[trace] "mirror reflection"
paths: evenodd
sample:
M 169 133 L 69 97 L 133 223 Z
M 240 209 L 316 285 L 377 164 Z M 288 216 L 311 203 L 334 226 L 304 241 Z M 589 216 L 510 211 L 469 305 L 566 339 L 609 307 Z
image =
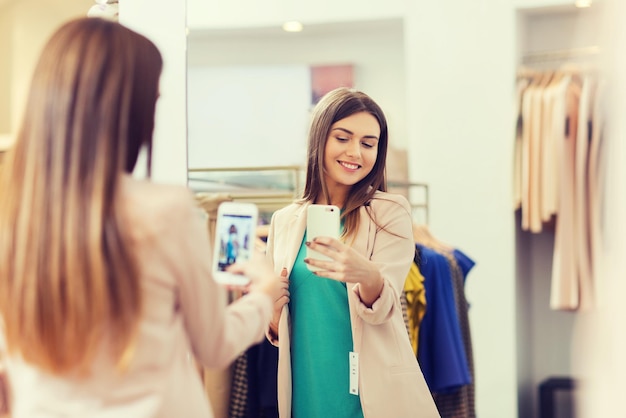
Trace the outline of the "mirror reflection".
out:
M 403 25 L 399 18 L 373 21 L 308 25 L 302 33 L 288 33 L 279 28 L 263 28 L 231 30 L 190 30 L 188 41 L 188 109 L 189 183 L 206 206 L 211 198 L 255 203 L 259 206 L 261 223 L 267 225 L 275 212 L 303 196 L 308 131 L 313 109 L 321 97 L 337 87 L 349 87 L 364 90 L 382 106 L 390 128 L 385 133 L 384 146 L 387 151 L 387 173 L 390 185 L 395 192 L 412 198 L 412 213 L 416 218 L 427 219 L 427 185 L 409 183 L 406 152 L 407 130 L 405 119 Z M 255 388 L 263 388 L 262 393 L 251 391 L 240 401 L 263 416 L 277 416 L 280 402 L 273 394 L 277 387 L 274 375 L 278 362 L 278 350 L 268 342 L 263 342 L 246 353 L 247 370 L 260 368 L 264 371 L 245 376 L 245 382 Z M 208 394 L 218 415 L 232 413 L 232 402 L 238 395 L 221 396 L 214 387 Z M 228 372 L 205 371 L 205 382 L 219 382 L 225 387 L 234 376 Z M 233 366 L 233 373 L 241 372 L 241 358 Z M 356 136 L 362 131 L 358 125 L 348 130 Z M 275 236 L 274 240 L 283 243 L 286 237 Z M 412 356 L 414 363 L 417 347 L 415 343 Z M 412 351 L 407 339 L 406 351 Z
M 413 206 L 413 240 L 451 259 L 462 243 L 469 264 L 455 263 L 470 279 L 451 291 L 472 307 L 460 306 L 465 315 L 455 314 L 468 380 L 452 382 L 456 405 L 471 405 L 457 415 L 448 410 L 441 416 L 475 416 L 476 403 L 487 411 L 503 410 L 504 405 L 485 392 L 473 393 L 474 370 L 490 388 L 502 387 L 498 368 L 492 361 L 494 355 L 489 303 L 517 304 L 517 360 L 510 364 L 502 357 L 520 394 L 518 416 L 538 416 L 541 389 L 565 377 L 553 390 L 564 394 L 555 408 L 565 416 L 573 414 L 575 399 L 573 383 L 576 371 L 569 354 L 577 317 L 568 310 L 552 310 L 550 301 L 555 234 L 554 219 L 543 222 L 541 231 L 529 231 L 522 222 L 520 203 L 505 214 L 515 215 L 515 235 L 502 242 L 478 240 L 491 227 L 471 228 L 453 220 L 493 206 L 469 193 L 470 210 L 460 208 L 460 191 L 482 188 L 462 178 L 515 178 L 515 188 L 522 184 L 518 165 L 503 164 L 498 171 L 476 162 L 489 158 L 522 158 L 515 145 L 514 123 L 509 129 L 510 148 L 504 156 L 487 140 L 495 122 L 509 119 L 511 107 L 504 93 L 494 105 L 481 105 L 476 85 L 482 81 L 486 90 L 506 79 L 492 72 L 506 73 L 512 95 L 521 78 L 575 68 L 582 77 L 598 57 L 599 34 L 593 23 L 599 17 L 594 8 L 579 8 L 548 0 L 530 6 L 519 0 L 508 9 L 515 21 L 514 42 L 478 39 L 457 17 L 464 13 L 484 22 L 505 18 L 507 13 L 458 7 L 457 13 L 432 8 L 407 10 L 392 18 L 340 21 L 322 18 L 297 33 L 287 33 L 277 25 L 266 25 L 266 15 L 213 29 L 191 27 L 188 40 L 189 126 L 189 185 L 200 193 L 222 192 L 261 203 L 264 199 L 253 194 L 288 190 L 284 198 L 264 206 L 268 215 L 300 196 L 305 176 L 290 182 L 291 170 L 303 167 L 311 106 L 311 69 L 316 66 L 350 66 L 353 70 L 353 86 L 377 99 L 388 118 L 390 154 L 386 165 L 391 189 L 406 196 Z M 492 296 L 493 287 L 479 281 L 490 267 L 488 246 L 508 245 L 511 240 L 513 256 L 497 265 L 502 272 L 516 264 L 513 302 Z M 445 411 L 446 393 L 431 382 L 440 411 Z M 512 51 L 517 66 L 502 71 L 505 59 L 496 56 Z M 432 224 L 432 194 L 438 209 Z M 449 128 L 457 122 L 466 127 L 465 131 Z M 493 63 L 489 70 L 478 70 L 487 61 Z M 516 189 L 511 191 L 511 199 L 517 199 Z M 452 155 L 465 152 L 467 159 Z M 471 268 L 476 260 L 479 270 Z

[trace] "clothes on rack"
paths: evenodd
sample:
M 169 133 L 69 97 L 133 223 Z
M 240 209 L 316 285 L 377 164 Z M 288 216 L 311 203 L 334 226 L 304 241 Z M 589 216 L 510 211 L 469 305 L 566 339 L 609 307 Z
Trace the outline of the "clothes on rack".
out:
M 230 367 L 224 370 L 216 370 L 200 368 L 200 373 L 207 395 L 211 401 L 215 418 L 278 418 L 277 381 L 278 357 L 278 349 L 266 340 L 251 347 L 237 358 Z M 222 202 L 231 201 L 254 202 L 259 209 L 258 224 L 256 230 L 255 248 L 264 252 L 265 249 L 271 216 L 275 210 L 283 207 L 293 201 L 293 195 L 286 193 L 268 193 L 264 190 L 242 193 L 235 186 L 222 185 L 222 191 L 218 193 L 203 191 L 196 193 L 196 200 L 206 213 L 209 235 L 213 241 L 216 233 L 215 229 L 218 207 Z M 228 301 L 232 302 L 242 296 L 242 291 L 228 291 Z
M 417 355 L 419 340 L 419 331 L 421 322 L 426 311 L 426 298 L 424 282 L 425 279 L 418 267 L 417 261 L 412 264 L 406 280 L 403 293 L 404 297 L 402 301 L 407 305 L 404 309 L 406 313 L 405 321 L 408 330 L 412 348 L 415 354 Z
M 602 241 L 597 233 L 601 222 L 602 178 L 603 164 L 601 151 L 603 126 L 602 113 L 603 86 L 596 75 L 569 67 L 554 71 L 533 71 L 527 69 L 519 72 L 517 83 L 517 124 L 515 140 L 514 173 L 514 208 L 521 211 L 521 229 L 533 233 L 540 233 L 548 226 L 555 228 L 555 241 L 552 272 L 550 304 L 552 309 L 567 310 L 584 309 L 593 306 L 593 259 Z
M 475 405 L 475 376 L 473 360 L 473 349 L 470 330 L 468 313 L 469 305 L 465 298 L 464 289 L 464 284 L 468 273 L 473 267 L 475 263 L 460 250 L 456 249 L 450 254 L 446 254 L 449 263 L 453 281 L 456 299 L 456 306 L 462 338 L 468 364 L 471 381 L 469 384 L 461 386 L 456 392 L 444 393 L 434 393 L 433 397 L 438 408 L 442 418 L 476 418 Z
M 407 277 L 403 293 L 406 299 L 407 323 L 413 348 L 425 378 L 442 418 L 466 418 L 475 417 L 474 394 L 474 378 L 473 355 L 468 314 L 469 306 L 465 297 L 464 286 L 467 275 L 474 265 L 474 261 L 459 250 L 436 239 L 424 225 L 418 225 L 413 228 L 416 241 L 416 254 L 413 266 Z
M 278 364 L 278 349 L 266 339 L 251 347 L 237 358 L 233 366 L 232 385 L 230 391 L 229 418 L 278 418 L 277 376 Z M 256 227 L 256 249 L 265 251 L 269 229 L 267 225 L 261 224 Z
M 229 418 L 278 418 L 277 381 L 278 355 L 278 348 L 273 345 L 269 341 L 265 340 L 260 343 L 251 347 L 236 360 L 234 365 L 229 412 Z
M 204 384 L 206 395 L 210 400 L 215 418 L 228 418 L 228 413 L 232 375 L 232 366 L 222 370 L 203 367 L 199 366 L 199 374 Z M 230 196 L 226 194 L 197 193 L 195 197 L 198 204 L 205 212 L 207 216 L 207 225 L 210 242 L 214 242 L 216 231 L 217 212 L 220 204 L 232 200 Z M 232 301 L 235 297 L 231 292 L 227 292 L 227 299 Z
M 201 374 L 204 378 L 208 395 L 216 406 L 215 417 L 226 416 L 233 418 L 277 418 L 277 389 L 276 374 L 278 358 L 277 348 L 267 341 L 263 341 L 240 355 L 229 369 L 216 376 L 209 370 L 201 370 Z M 262 224 L 264 220 L 269 221 L 271 215 L 281 201 L 272 201 L 270 206 L 267 202 L 266 196 L 261 194 L 256 195 L 227 192 L 222 188 L 222 193 L 214 193 L 203 191 L 197 193 L 198 202 L 203 206 L 208 215 L 210 235 L 214 235 L 215 217 L 219 203 L 215 199 L 223 201 L 229 200 L 240 201 L 252 199 L 255 204 L 259 198 L 266 204 L 260 206 L 259 220 Z M 428 185 L 415 183 L 403 183 L 398 186 L 410 190 L 416 188 L 421 191 L 419 203 L 412 204 L 412 210 L 420 210 L 424 212 L 423 218 L 428 220 Z M 257 237 L 256 248 L 264 248 L 263 240 L 267 235 L 267 225 L 260 225 L 257 229 Z M 421 316 L 414 323 L 417 327 L 421 321 Z M 417 234 L 424 231 L 417 228 L 413 234 Z M 402 294 L 403 306 L 407 305 Z M 413 335 L 417 341 L 417 334 Z

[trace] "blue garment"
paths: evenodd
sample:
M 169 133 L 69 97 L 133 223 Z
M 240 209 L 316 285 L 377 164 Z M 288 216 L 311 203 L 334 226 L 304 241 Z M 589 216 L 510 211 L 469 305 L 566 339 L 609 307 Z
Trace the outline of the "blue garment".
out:
M 461 251 L 456 248 L 453 252 L 453 256 L 454 256 L 463 274 L 464 283 L 470 270 L 475 266 L 475 262 L 471 259 L 465 254 Z
M 292 418 L 322 418 L 326 417 L 363 418 L 359 396 L 351 395 L 349 391 L 349 353 L 353 348 L 352 335 L 346 286 L 344 283 L 316 276 L 309 271 L 304 261 L 306 250 L 303 240 L 290 277 L 290 297 L 289 308 L 292 326 L 291 351 L 292 373 Z
M 420 325 L 418 353 L 417 357 L 425 379 L 432 393 L 450 393 L 465 385 L 470 384 L 472 380 L 469 369 L 456 308 L 451 269 L 448 259 L 443 255 L 427 247 L 417 244 L 416 247 L 421 254 L 419 266 L 421 272 L 425 279 L 424 284 L 426 296 L 426 312 Z

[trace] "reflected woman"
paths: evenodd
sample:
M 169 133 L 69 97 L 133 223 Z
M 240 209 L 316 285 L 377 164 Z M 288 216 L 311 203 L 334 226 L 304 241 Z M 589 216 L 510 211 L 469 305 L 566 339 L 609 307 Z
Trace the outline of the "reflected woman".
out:
M 276 272 L 280 272 L 289 291 L 274 304 L 274 315 L 268 335 L 279 348 L 278 394 L 280 416 L 298 418 L 317 417 L 439 417 L 438 413 L 410 345 L 402 314 L 400 295 L 415 253 L 410 205 L 403 196 L 386 193 L 385 164 L 388 142 L 387 123 L 381 108 L 365 93 L 340 87 L 326 94 L 314 108 L 308 143 L 308 158 L 305 190 L 301 200 L 275 213 L 270 224 L 267 252 Z M 312 204 L 332 204 L 341 208 L 341 238 L 319 237 L 310 243 L 305 241 L 307 207 Z M 331 262 L 306 258 L 306 246 L 329 257 Z M 313 274 L 306 265 L 321 268 Z

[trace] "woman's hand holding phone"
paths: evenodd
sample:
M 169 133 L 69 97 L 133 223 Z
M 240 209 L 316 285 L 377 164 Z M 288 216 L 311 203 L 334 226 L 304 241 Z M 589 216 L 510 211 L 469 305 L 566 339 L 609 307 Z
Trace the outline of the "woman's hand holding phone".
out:
M 330 260 L 320 260 L 313 258 L 306 258 L 305 263 L 316 268 L 317 275 L 343 282 L 352 283 L 360 283 L 366 285 L 376 282 L 380 277 L 380 273 L 375 263 L 367 259 L 349 246 L 336 239 L 328 237 L 317 237 L 315 240 L 305 243 L 310 249 L 327 257 Z
M 307 257 L 304 261 L 315 269 L 314 273 L 319 276 L 338 281 L 348 283 L 358 283 L 360 287 L 359 290 L 360 297 L 364 305 L 371 306 L 381 293 L 383 285 L 383 280 L 377 265 L 363 256 L 347 245 L 334 238 L 326 237 L 318 237 L 306 243 L 307 247 L 325 256 L 330 260 L 319 260 Z
M 255 247 L 258 209 L 253 203 L 223 202 L 218 208 L 216 223 L 216 228 L 212 266 L 212 273 L 214 280 L 228 288 L 239 289 L 248 285 L 250 277 L 240 274 L 232 274 L 228 267 L 237 262 L 245 262 L 250 259 Z

